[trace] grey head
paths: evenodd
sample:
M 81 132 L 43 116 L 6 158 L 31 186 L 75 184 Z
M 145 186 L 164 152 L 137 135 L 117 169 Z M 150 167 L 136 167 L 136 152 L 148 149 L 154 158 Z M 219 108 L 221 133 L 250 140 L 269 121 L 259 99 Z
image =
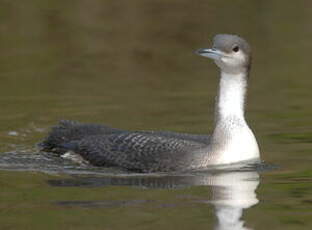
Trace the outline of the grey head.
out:
M 216 64 L 222 71 L 233 74 L 238 73 L 244 72 L 249 70 L 251 63 L 251 49 L 248 43 L 242 38 L 236 35 L 224 34 L 219 34 L 214 37 L 213 42 L 212 48 L 202 48 L 196 51 L 197 54 L 214 60 Z

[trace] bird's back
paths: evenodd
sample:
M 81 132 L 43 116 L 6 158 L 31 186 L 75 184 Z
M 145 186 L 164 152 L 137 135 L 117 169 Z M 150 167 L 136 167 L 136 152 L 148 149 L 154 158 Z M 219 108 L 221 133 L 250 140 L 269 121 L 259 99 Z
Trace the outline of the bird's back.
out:
M 209 142 L 209 136 L 203 135 L 178 133 L 166 131 L 128 131 L 117 129 L 102 125 L 86 124 L 70 121 L 61 121 L 58 125 L 53 128 L 50 134 L 40 145 L 44 151 L 50 151 L 58 154 L 62 154 L 70 150 L 80 155 L 86 160 L 92 164 L 98 166 L 118 166 L 126 169 L 143 172 L 162 171 L 170 171 L 186 169 L 192 165 L 193 151 L 206 147 Z

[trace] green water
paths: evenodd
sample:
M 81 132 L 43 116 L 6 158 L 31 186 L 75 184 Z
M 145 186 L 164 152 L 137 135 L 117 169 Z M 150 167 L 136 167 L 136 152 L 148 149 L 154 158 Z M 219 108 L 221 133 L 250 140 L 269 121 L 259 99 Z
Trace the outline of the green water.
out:
M 1 0 L 0 9 L 0 140 L 0 229 L 237 229 L 248 227 L 254 229 L 312 229 L 312 121 L 311 90 L 312 6 L 309 1 L 274 1 L 239 0 L 234 2 L 210 0 L 190 1 L 183 0 L 129 1 L 65 1 L 33 0 L 25 2 L 14 0 Z M 61 119 L 66 119 L 109 124 L 115 127 L 127 129 L 138 129 L 169 130 L 196 133 L 211 133 L 213 117 L 213 106 L 218 84 L 217 69 L 211 61 L 194 55 L 193 51 L 201 47 L 209 47 L 211 39 L 216 33 L 235 33 L 247 38 L 253 49 L 253 62 L 248 97 L 247 118 L 256 135 L 261 148 L 261 156 L 264 161 L 277 166 L 277 169 L 254 172 L 217 173 L 171 176 L 159 176 L 120 175 L 113 169 L 98 169 L 79 166 L 38 154 L 35 146 L 47 133 L 50 127 Z

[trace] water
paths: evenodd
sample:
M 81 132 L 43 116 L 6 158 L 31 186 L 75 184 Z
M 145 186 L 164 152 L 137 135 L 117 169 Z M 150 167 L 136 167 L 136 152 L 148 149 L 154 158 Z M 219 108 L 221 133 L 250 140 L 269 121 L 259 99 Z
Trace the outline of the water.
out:
M 310 49 L 312 51 L 311 8 L 308 1 L 297 1 L 295 6 L 290 2 L 278 0 L 270 1 L 238 1 L 231 5 L 228 1 L 167 1 L 159 0 L 151 2 L 136 0 L 127 2 L 107 1 L 29 1 L 24 3 L 16 0 L 2 0 L 0 10 L 0 68 L 0 103 L 1 107 L 0 120 L 0 215 L 1 229 L 224 229 L 312 229 L 312 199 L 312 126 Z M 217 90 L 217 69 L 211 61 L 196 56 L 192 52 L 201 47 L 209 47 L 213 34 L 224 33 L 239 33 L 252 44 L 254 56 L 248 96 L 247 118 L 258 139 L 265 170 L 261 169 L 224 172 L 202 172 L 173 175 L 154 174 L 150 175 L 127 174 L 116 169 L 102 169 L 81 165 L 39 153 L 35 146 L 47 133 L 50 127 L 61 119 L 66 119 L 109 124 L 115 127 L 127 129 L 139 129 L 168 130 L 195 133 L 210 133 L 212 127 L 214 98 Z

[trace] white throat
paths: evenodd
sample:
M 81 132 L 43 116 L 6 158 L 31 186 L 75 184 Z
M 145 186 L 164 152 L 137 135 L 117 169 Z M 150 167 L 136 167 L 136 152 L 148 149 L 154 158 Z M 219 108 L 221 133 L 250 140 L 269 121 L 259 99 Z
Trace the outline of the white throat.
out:
M 219 94 L 216 108 L 217 112 L 218 120 L 220 119 L 223 120 L 230 116 L 231 117 L 235 117 L 244 120 L 244 108 L 245 98 L 247 83 L 247 73 L 232 74 L 221 72 L 220 86 L 219 90 Z

